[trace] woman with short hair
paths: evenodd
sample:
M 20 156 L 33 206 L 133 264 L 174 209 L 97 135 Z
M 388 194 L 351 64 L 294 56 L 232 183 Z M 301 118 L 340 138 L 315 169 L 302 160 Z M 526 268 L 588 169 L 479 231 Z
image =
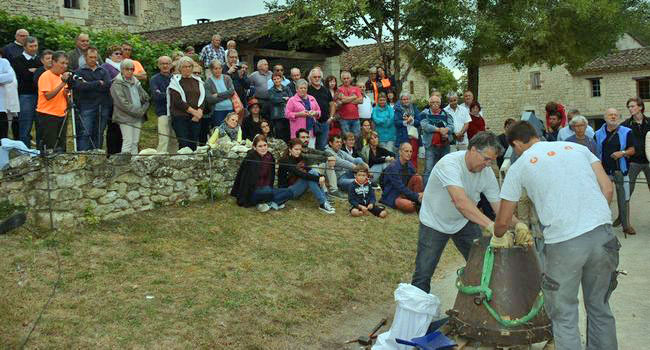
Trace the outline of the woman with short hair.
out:
M 261 108 L 259 103 L 256 98 L 252 98 L 248 103 L 248 110 L 245 111 L 246 115 L 242 121 L 243 138 L 252 141 L 256 135 L 262 133 L 261 129 L 261 125 L 263 118 L 261 114 Z
M 287 101 L 285 112 L 286 117 L 289 121 L 290 127 L 290 134 L 291 138 L 296 138 L 298 129 L 306 129 L 310 135 L 310 143 L 314 136 L 314 126 L 316 122 L 320 117 L 321 113 L 320 107 L 314 97 L 307 94 L 308 84 L 306 80 L 301 79 L 296 82 L 296 94 Z
M 178 139 L 179 148 L 188 147 L 193 150 L 196 150 L 199 140 L 201 128 L 200 122 L 204 115 L 206 95 L 204 84 L 200 78 L 192 74 L 192 70 L 194 66 L 194 62 L 191 58 L 184 56 L 179 59 L 178 66 L 180 74 L 175 74 L 171 77 L 169 87 L 167 91 L 168 113 L 172 118 L 172 126 Z
M 107 155 L 115 154 L 121 152 L 122 144 L 123 140 L 119 124 L 115 123 L 111 119 L 108 123 L 106 130 L 106 145 Z M 121 45 L 114 45 L 109 47 L 107 53 L 107 57 L 104 64 L 101 65 L 109 74 L 112 81 L 120 72 L 120 64 L 123 59 Z M 111 104 L 111 110 L 113 107 Z M 112 110 L 110 114 L 112 115 Z
M 250 207 L 256 205 L 259 212 L 265 212 L 271 209 L 279 210 L 284 208 L 284 203 L 292 198 L 293 194 L 291 190 L 286 188 L 273 188 L 275 181 L 275 160 L 272 154 L 268 150 L 267 138 L 263 135 L 257 135 L 253 141 L 253 149 L 251 149 L 241 163 L 231 190 L 230 195 L 236 197 L 237 205 L 245 207 Z
M 382 147 L 391 152 L 394 152 L 394 145 L 396 138 L 396 129 L 394 119 L 394 109 L 387 104 L 387 96 L 383 93 L 379 93 L 378 104 L 372 109 L 372 120 L 375 126 L 376 131 L 379 136 L 379 141 Z
M 240 143 L 243 139 L 243 135 L 242 130 L 238 123 L 238 116 L 235 112 L 230 112 L 226 117 L 222 124 L 215 129 L 209 141 L 210 145 L 216 144 L 216 141 L 221 138 L 228 137 L 230 141 Z
M 468 140 L 471 139 L 478 133 L 486 130 L 486 124 L 484 119 L 481 114 L 481 106 L 479 102 L 474 101 L 469 105 L 471 121 L 469 122 L 467 132 Z
M 223 122 L 228 114 L 235 112 L 231 98 L 234 94 L 234 86 L 231 77 L 223 73 L 222 63 L 216 59 L 211 62 L 210 67 L 212 74 L 205 82 L 206 98 L 207 105 L 212 111 L 209 128 L 219 127 Z
M 277 72 L 272 75 L 273 86 L 268 90 L 270 110 L 269 120 L 271 121 L 276 137 L 288 142 L 292 135 L 289 128 L 289 122 L 285 116 L 285 111 L 288 100 L 291 98 L 290 92 L 288 88 L 281 84 L 284 78 L 281 73 Z
M 138 79 L 134 78 L 134 63 L 131 59 L 126 59 L 121 62 L 120 67 L 121 73 L 116 76 L 111 86 L 110 91 L 113 103 L 112 121 L 119 124 L 123 140 L 122 145 L 121 152 L 136 155 L 138 152 L 138 146 L 142 124 L 146 119 L 146 115 L 150 102 L 149 96 L 142 86 Z
M 597 156 L 597 149 L 594 139 L 586 136 L 586 132 L 588 124 L 587 120 L 583 115 L 578 115 L 573 117 L 569 123 L 575 134 L 567 138 L 566 142 L 572 142 L 580 144 L 588 148 L 593 154 Z

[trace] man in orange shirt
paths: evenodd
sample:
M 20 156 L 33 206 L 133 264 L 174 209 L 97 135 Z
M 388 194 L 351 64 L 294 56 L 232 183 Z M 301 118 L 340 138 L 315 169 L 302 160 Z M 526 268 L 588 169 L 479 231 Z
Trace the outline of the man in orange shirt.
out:
M 65 51 L 57 51 L 52 56 L 52 67 L 41 75 L 38 81 L 38 100 L 37 104 L 38 122 L 37 124 L 40 130 L 38 144 L 39 149 L 45 148 L 65 152 L 66 144 L 67 129 L 65 123 L 65 117 L 68 105 L 68 90 L 66 82 L 70 76 L 71 73 L 67 71 L 68 61 Z
M 126 42 L 122 44 L 122 51 L 123 59 L 131 59 L 134 64 L 134 75 L 138 80 L 143 81 L 147 79 L 147 74 L 140 62 L 132 58 L 133 46 L 129 43 Z

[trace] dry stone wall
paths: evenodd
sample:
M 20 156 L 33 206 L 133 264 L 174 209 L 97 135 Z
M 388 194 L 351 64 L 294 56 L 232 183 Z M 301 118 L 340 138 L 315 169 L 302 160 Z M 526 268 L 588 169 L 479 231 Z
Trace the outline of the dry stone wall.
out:
M 56 155 L 47 160 L 49 167 L 45 169 L 45 159 L 38 157 L 21 156 L 11 159 L 9 167 L 0 173 L 0 201 L 7 200 L 14 204 L 26 206 L 30 223 L 45 227 L 49 226 L 49 202 L 51 197 L 52 212 L 55 227 L 67 227 L 82 223 L 113 219 L 138 212 L 185 201 L 194 201 L 206 198 L 200 189 L 202 183 L 207 185 L 210 180 L 213 187 L 223 194 L 229 193 L 241 161 L 245 157 L 248 147 L 224 142 L 208 156 L 205 151 L 192 154 L 136 156 L 120 154 L 107 158 L 102 155 L 81 153 Z M 274 140 L 269 143 L 276 159 L 286 147 L 282 141 Z

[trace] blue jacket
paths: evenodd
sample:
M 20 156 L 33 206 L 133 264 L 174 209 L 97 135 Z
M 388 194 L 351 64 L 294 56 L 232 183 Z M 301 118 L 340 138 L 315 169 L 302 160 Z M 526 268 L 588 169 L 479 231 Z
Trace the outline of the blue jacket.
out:
M 356 208 L 360 205 L 367 206 L 376 202 L 375 191 L 371 187 L 371 183 L 367 180 L 365 184 L 360 184 L 355 181 L 352 184 L 349 189 L 348 196 L 348 201 L 352 207 Z
M 108 107 L 112 105 L 112 99 L 110 95 L 110 89 L 112 82 L 108 72 L 103 68 L 99 66 L 94 70 L 92 70 L 87 66 L 83 66 L 76 71 L 75 74 L 83 78 L 83 81 L 76 80 L 74 85 L 75 101 L 80 109 L 92 108 L 100 105 L 103 107 Z
M 406 126 L 406 122 L 402 119 L 405 111 L 404 107 L 400 104 L 402 103 L 398 101 L 394 108 L 394 120 L 396 131 L 396 142 L 395 146 L 397 147 L 405 142 L 409 142 L 409 139 Z M 419 111 L 415 105 L 411 103 L 410 107 L 412 111 L 411 115 L 413 116 L 414 121 L 412 126 L 416 127 L 420 131 L 421 116 Z
M 401 176 L 402 165 L 399 160 L 394 160 L 383 172 L 382 191 L 382 195 L 380 202 L 392 208 L 395 208 L 395 202 L 398 196 L 402 195 L 411 201 L 418 202 L 418 194 L 410 190 L 404 182 Z M 409 179 L 417 173 L 411 162 L 407 162 L 408 172 Z
M 607 125 L 606 122 L 595 134 L 597 154 L 602 162 L 604 156 L 603 152 L 604 149 L 603 144 L 607 137 L 606 129 Z M 632 130 L 624 126 L 620 126 L 616 129 L 619 139 L 620 147 L 620 151 L 623 151 L 627 149 L 628 145 L 626 144 L 628 135 Z M 619 160 L 619 167 L 624 176 L 628 171 L 628 161 L 627 157 L 621 157 Z
M 387 142 L 391 141 L 395 142 L 396 138 L 396 134 L 394 122 L 394 111 L 391 106 L 387 105 L 383 108 L 379 107 L 377 104 L 372 110 L 372 119 L 375 124 L 376 132 L 378 133 L 380 142 Z
M 453 119 L 448 113 L 441 109 L 441 114 L 433 115 L 428 107 L 420 113 L 420 124 L 422 132 L 422 140 L 424 147 L 428 148 L 431 147 L 433 133 L 440 127 L 444 127 L 449 128 L 449 134 L 450 138 L 454 131 L 454 126 Z
M 150 80 L 150 93 L 155 111 L 157 116 L 162 116 L 167 114 L 167 94 L 166 94 L 172 75 L 170 74 L 167 76 L 157 73 Z

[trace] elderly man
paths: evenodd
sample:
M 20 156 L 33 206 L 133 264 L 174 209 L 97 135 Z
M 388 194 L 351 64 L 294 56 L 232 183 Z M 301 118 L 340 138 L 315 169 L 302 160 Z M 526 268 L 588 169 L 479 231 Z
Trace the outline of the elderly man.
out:
M 424 174 L 425 186 L 428 182 L 429 175 L 437 162 L 450 152 L 450 146 L 451 138 L 454 132 L 454 122 L 452 116 L 441 108 L 441 98 L 437 95 L 432 95 L 429 99 L 429 108 L 424 110 L 420 114 L 420 123 L 422 134 L 422 139 L 425 149 L 426 165 Z
M 211 39 L 211 43 L 203 47 L 200 53 L 199 57 L 207 73 L 210 71 L 210 65 L 213 60 L 219 60 L 223 64 L 227 63 L 225 61 L 226 57 L 224 48 L 220 46 L 221 40 L 221 36 L 218 34 L 214 34 Z
M 325 150 L 329 156 L 334 156 L 336 161 L 336 170 L 337 182 L 339 189 L 346 193 L 348 193 L 351 186 L 355 179 L 354 175 L 359 167 L 364 167 L 368 170 L 368 165 L 359 157 L 354 157 L 342 149 L 342 141 L 340 135 L 331 135 L 329 138 L 329 145 Z
M 4 46 L 3 49 L 3 58 L 4 58 L 11 62 L 17 57 L 18 57 L 22 54 L 26 40 L 30 33 L 25 29 L 18 29 L 15 34 L 15 41 Z
M 121 45 L 122 47 L 122 53 L 123 59 L 131 59 L 133 62 L 135 70 L 134 75 L 138 80 L 143 81 L 147 79 L 147 74 L 144 68 L 140 62 L 132 58 L 133 51 L 133 47 L 129 42 L 125 42 Z
M 36 108 L 38 95 L 37 90 L 37 85 L 34 81 L 34 72 L 43 65 L 37 57 L 38 51 L 38 42 L 36 38 L 30 36 L 25 39 L 24 47 L 24 51 L 11 62 L 17 77 L 18 87 L 18 93 L 20 105 L 20 111 L 18 115 L 19 123 L 19 138 L 29 149 L 31 146 L 31 134 L 34 123 L 36 123 Z
M 378 103 L 379 87 L 377 81 L 377 68 L 372 66 L 369 70 L 369 77 L 367 81 L 365 83 L 365 91 L 371 91 L 372 93 L 372 104 L 373 106 L 377 104 Z
M 85 55 L 90 45 L 89 35 L 85 33 L 80 33 L 76 38 L 75 44 L 75 48 L 67 53 L 68 61 L 68 68 L 74 72 L 85 64 Z M 104 64 L 100 55 L 98 58 L 98 65 Z
M 446 155 L 434 167 L 424 192 L 419 216 L 420 220 L 419 237 L 415 266 L 411 284 L 429 293 L 432 274 L 450 237 L 466 261 L 473 241 L 481 236 L 481 227 L 490 228 L 494 223 L 477 208 L 481 192 L 485 194 L 495 212 L 499 212 L 499 186 L 494 173 L 490 166 L 502 151 L 497 136 L 490 132 L 480 132 L 469 141 L 468 150 L 455 152 Z
M 79 114 L 75 116 L 75 122 L 77 138 L 77 151 L 85 151 L 95 149 L 102 149 L 105 130 L 112 111 L 112 100 L 110 94 L 111 78 L 109 73 L 103 68 L 98 65 L 98 60 L 99 56 L 97 48 L 91 46 L 87 50 L 85 56 L 85 64 L 74 73 L 82 79 L 75 82 L 74 94 Z
M 360 137 L 360 133 L 359 110 L 358 105 L 363 103 L 363 96 L 360 89 L 352 84 L 352 78 L 350 72 L 346 71 L 341 72 L 342 85 L 339 87 L 337 92 L 339 101 L 341 105 L 338 111 L 340 118 L 340 125 L 343 134 L 350 132 L 352 132 L 357 138 Z
M 292 67 L 290 71 L 290 82 L 287 86 L 292 96 L 296 94 L 296 82 L 301 79 L 301 72 L 299 68 L 295 67 Z
M 509 169 L 500 194 L 501 200 L 494 228 L 493 246 L 508 247 L 512 244 L 512 233 L 506 233 L 524 189 L 534 205 L 543 229 L 544 243 L 542 263 L 543 275 L 541 285 L 544 295 L 544 308 L 552 322 L 556 350 L 574 350 L 583 348 L 579 326 L 578 290 L 581 284 L 587 316 L 587 348 L 594 350 L 617 350 L 615 320 L 609 305 L 609 301 L 618 264 L 620 244 L 611 229 L 611 212 L 607 203 L 612 199 L 612 186 L 600 162 L 587 148 L 569 142 L 540 142 L 534 127 L 527 122 L 521 121 L 513 125 L 507 132 L 507 140 L 520 157 Z
M 254 86 L 254 97 L 259 101 L 263 116 L 264 115 L 268 115 L 269 109 L 269 91 L 268 82 L 270 81 L 273 74 L 269 69 L 269 65 L 267 60 L 262 59 L 257 62 L 257 71 L 250 74 L 248 78 L 250 83 Z
M 470 112 L 469 114 L 471 104 L 473 101 L 473 95 L 471 91 L 467 91 L 464 96 L 466 102 L 458 106 L 458 95 L 454 92 L 450 92 L 447 96 L 449 104 L 444 109 L 445 112 L 453 118 L 454 132 L 453 138 L 457 141 L 453 147 L 454 151 L 459 150 L 463 150 L 467 148 L 468 141 L 467 130 L 471 121 Z
M 336 104 L 328 88 L 322 84 L 322 79 L 323 75 L 322 70 L 318 67 L 311 69 L 308 77 L 309 81 L 308 94 L 315 98 L 321 110 L 321 114 L 318 120 L 314 131 L 316 139 L 316 148 L 319 150 L 324 150 L 327 145 L 327 140 L 329 133 L 329 125 L 334 118 Z
M 38 119 L 37 126 L 40 132 L 37 132 L 37 142 L 39 150 L 45 147 L 50 150 L 65 152 L 66 147 L 67 129 L 65 121 L 65 117 L 68 105 L 68 87 L 66 83 L 71 74 L 68 70 L 68 60 L 64 51 L 57 51 L 52 56 L 52 68 L 44 72 L 39 79 L 38 84 L 38 98 L 37 107 Z
M 558 133 L 557 140 L 560 141 L 565 141 L 575 134 L 574 130 L 570 123 L 573 117 L 581 114 L 577 109 L 571 109 L 567 115 L 567 125 L 561 128 Z M 593 138 L 594 134 L 593 128 L 587 124 L 586 127 L 586 134 L 588 138 Z
M 423 196 L 424 187 L 422 177 L 416 174 L 416 169 L 410 162 L 413 153 L 413 149 L 409 143 L 402 143 L 399 148 L 399 159 L 394 160 L 383 172 L 382 191 L 380 202 L 392 208 L 397 209 L 405 213 L 415 213 L 420 207 Z
M 419 147 L 419 133 L 418 129 L 420 128 L 420 112 L 415 104 L 411 103 L 411 96 L 406 92 L 402 92 L 400 99 L 394 107 L 394 121 L 396 129 L 396 144 L 400 145 L 405 142 L 410 144 L 412 148 L 413 154 L 410 161 L 417 170 L 417 159 Z
M 597 155 L 602 163 L 606 173 L 612 181 L 616 180 L 619 184 L 616 188 L 617 202 L 619 206 L 618 217 L 614 222 L 614 226 L 622 225 L 624 234 L 633 235 L 637 233 L 631 225 L 629 218 L 629 203 L 630 195 L 628 171 L 630 166 L 629 158 L 635 154 L 635 140 L 634 135 L 630 128 L 621 125 L 620 113 L 615 108 L 610 108 L 605 111 L 604 119 L 606 123 L 596 132 L 595 136 Z M 626 215 L 621 215 L 623 211 Z M 622 208 L 623 204 L 626 208 Z
M 155 74 L 150 81 L 150 93 L 154 107 L 154 110 L 157 116 L 158 142 L 157 151 L 160 153 L 174 153 L 178 148 L 174 131 L 171 126 L 171 119 L 167 112 L 167 89 L 170 83 L 171 76 L 172 62 L 171 58 L 167 56 L 160 56 L 158 60 L 159 73 Z
M 273 66 L 273 74 L 280 74 L 282 77 L 282 83 L 281 81 L 282 86 L 288 87 L 290 85 L 291 81 L 284 76 L 284 68 L 281 64 L 277 64 Z M 272 80 L 268 80 L 267 83 L 267 88 L 270 89 L 274 86 L 274 84 Z M 294 93 L 295 95 L 295 90 Z

